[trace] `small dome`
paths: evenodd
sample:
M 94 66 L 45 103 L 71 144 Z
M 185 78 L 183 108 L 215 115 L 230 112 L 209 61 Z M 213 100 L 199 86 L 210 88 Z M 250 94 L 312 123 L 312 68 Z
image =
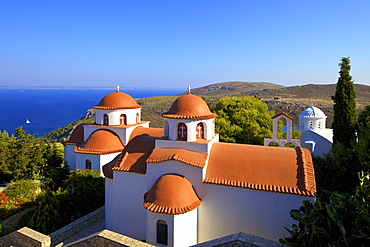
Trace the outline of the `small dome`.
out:
M 132 109 L 143 108 L 139 105 L 138 105 L 134 98 L 127 94 L 122 92 L 117 91 L 112 93 L 111 93 L 102 98 L 97 106 L 94 106 L 94 108 L 99 109 L 115 110 L 116 109 Z
M 92 133 L 86 141 L 80 145 L 76 146 L 75 152 L 86 153 L 102 154 L 106 154 L 120 152 L 124 149 L 124 146 L 121 141 L 119 137 L 113 132 L 109 130 L 103 129 L 99 129 Z
M 188 212 L 196 208 L 200 205 L 201 201 L 194 190 L 192 185 L 189 180 L 182 176 L 174 174 L 166 174 L 157 179 L 152 187 L 144 196 L 144 208 L 156 213 L 175 214 L 180 214 Z
M 184 119 L 208 119 L 217 117 L 217 114 L 211 112 L 208 106 L 204 100 L 199 97 L 189 93 L 180 97 L 174 101 L 168 112 L 163 113 L 162 116 L 167 118 Z
M 324 118 L 328 117 L 324 114 L 324 112 L 318 108 L 312 106 L 302 111 L 302 112 L 299 116 L 299 117 L 314 118 Z

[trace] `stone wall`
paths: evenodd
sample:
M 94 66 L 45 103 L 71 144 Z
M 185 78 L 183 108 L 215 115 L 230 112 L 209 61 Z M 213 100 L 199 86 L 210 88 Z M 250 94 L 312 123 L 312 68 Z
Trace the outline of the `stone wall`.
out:
M 268 246 L 275 247 L 279 247 L 286 246 L 282 244 L 271 240 L 262 238 L 257 236 L 250 235 L 245 233 L 240 232 L 234 234 L 223 237 L 209 241 L 205 242 L 192 246 L 193 247 L 227 247 L 231 246 L 235 247 L 239 246 L 246 247 L 264 247 Z
M 105 218 L 105 208 L 103 205 L 102 207 L 82 217 L 77 220 L 58 230 L 54 232 L 49 235 L 51 239 L 51 245 L 54 246 L 62 242 L 70 237 L 76 233 L 86 228 L 90 225 L 97 221 Z
M 65 245 L 65 247 L 124 247 L 128 246 L 143 247 L 154 247 L 154 245 L 148 244 L 140 241 L 120 234 L 108 230 L 104 230 L 100 232 L 89 236 L 72 243 Z
M 0 247 L 10 247 L 8 246 L 17 247 L 49 247 L 51 243 L 50 237 L 45 235 L 26 227 L 11 233 L 1 238 L 0 239 Z

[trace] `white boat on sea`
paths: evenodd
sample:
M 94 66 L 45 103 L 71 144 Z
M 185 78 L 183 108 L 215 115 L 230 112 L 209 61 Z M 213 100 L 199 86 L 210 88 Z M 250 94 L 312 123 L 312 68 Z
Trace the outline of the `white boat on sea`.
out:
M 27 124 L 31 123 L 28 118 L 27 120 L 26 118 L 26 122 Z

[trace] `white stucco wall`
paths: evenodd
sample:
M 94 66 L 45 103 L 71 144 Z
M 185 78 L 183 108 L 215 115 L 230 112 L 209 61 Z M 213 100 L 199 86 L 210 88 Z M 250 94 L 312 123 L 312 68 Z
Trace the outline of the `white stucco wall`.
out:
M 137 108 L 139 109 L 127 109 L 111 110 L 95 109 L 95 123 L 99 124 L 103 124 L 104 122 L 104 114 L 108 115 L 109 122 L 107 123 L 110 125 L 120 125 L 120 115 L 125 113 L 126 117 L 127 125 L 132 125 L 137 123 L 136 118 L 136 114 L 139 114 L 139 124 L 141 120 L 141 108 Z
M 208 184 L 204 184 L 203 189 L 205 195 L 202 199 L 202 203 L 198 209 L 199 214 L 198 223 L 198 243 L 239 232 L 243 232 L 276 241 L 283 236 L 288 236 L 288 232 L 284 228 L 284 226 L 290 228 L 294 222 L 290 217 L 289 210 L 298 208 L 302 205 L 302 201 L 306 199 L 314 200 L 314 198 L 287 194 L 261 191 L 225 186 Z
M 301 145 L 304 149 L 305 148 L 309 149 L 314 156 L 323 156 L 323 154 L 325 154 L 329 152 L 332 146 L 332 129 L 326 129 L 322 131 L 307 130 L 302 132 L 300 137 L 301 141 Z M 325 138 L 327 137 L 324 135 L 329 135 L 329 138 Z M 312 140 L 316 144 L 312 145 Z
M 197 244 L 197 225 L 198 223 L 197 218 L 198 214 L 197 213 L 197 209 L 195 209 L 191 211 L 184 214 L 175 215 L 174 218 L 174 226 L 173 233 L 174 237 L 173 244 L 174 247 L 186 247 L 191 246 Z
M 174 215 L 160 214 L 151 212 L 147 209 L 146 216 L 146 242 L 157 246 L 162 246 L 173 247 L 174 235 L 174 230 L 173 232 L 174 226 Z M 162 220 L 166 222 L 168 227 L 168 244 L 166 245 L 158 244 L 157 242 L 157 238 L 156 225 L 158 220 Z
M 169 129 L 165 128 L 165 136 L 169 136 L 169 140 L 177 140 L 178 134 L 177 132 L 179 123 L 184 123 L 187 127 L 187 141 L 195 141 L 197 140 L 196 135 L 197 129 L 196 131 L 197 124 L 201 123 L 201 121 L 204 125 L 204 139 L 209 140 L 211 140 L 214 136 L 214 128 L 213 123 L 214 119 L 197 120 L 177 119 L 173 119 L 165 118 L 165 122 L 166 120 L 168 124 L 168 128 Z
M 74 151 L 75 145 L 66 144 L 64 150 L 64 159 L 66 164 L 69 165 L 71 171 L 76 169 L 76 157 Z
M 86 161 L 88 158 L 91 162 L 91 169 L 94 170 L 100 170 L 101 172 L 101 176 L 103 176 L 102 170 L 102 166 L 103 166 L 114 159 L 119 153 L 115 153 L 103 155 L 91 154 L 79 153 L 75 153 L 76 155 L 76 168 L 81 169 L 86 169 Z

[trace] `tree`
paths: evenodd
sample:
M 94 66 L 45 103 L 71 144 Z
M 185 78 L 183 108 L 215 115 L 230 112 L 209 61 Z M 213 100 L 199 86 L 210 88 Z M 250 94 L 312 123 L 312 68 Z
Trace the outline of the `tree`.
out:
M 215 131 L 220 134 L 220 140 L 222 141 L 235 143 L 262 144 L 265 137 L 272 137 L 272 121 L 271 119 L 274 114 L 274 112 L 268 110 L 268 106 L 259 99 L 251 96 L 243 96 L 241 97 L 225 97 L 220 99 L 212 111 L 218 114 L 216 121 Z
M 49 234 L 57 230 L 62 227 L 61 222 L 62 217 L 59 213 L 60 206 L 56 196 L 51 190 L 47 190 L 47 191 L 42 200 L 40 205 L 31 219 L 30 224 L 29 222 L 31 228 L 44 234 Z
M 335 96 L 332 96 L 332 100 L 334 100 L 334 117 L 332 126 L 333 130 L 333 144 L 342 143 L 346 147 L 351 147 L 356 140 L 357 117 L 356 108 L 356 101 L 355 103 L 356 94 L 354 90 L 353 80 L 350 74 L 350 62 L 349 58 L 342 57 L 340 65 L 341 69 L 336 88 Z

